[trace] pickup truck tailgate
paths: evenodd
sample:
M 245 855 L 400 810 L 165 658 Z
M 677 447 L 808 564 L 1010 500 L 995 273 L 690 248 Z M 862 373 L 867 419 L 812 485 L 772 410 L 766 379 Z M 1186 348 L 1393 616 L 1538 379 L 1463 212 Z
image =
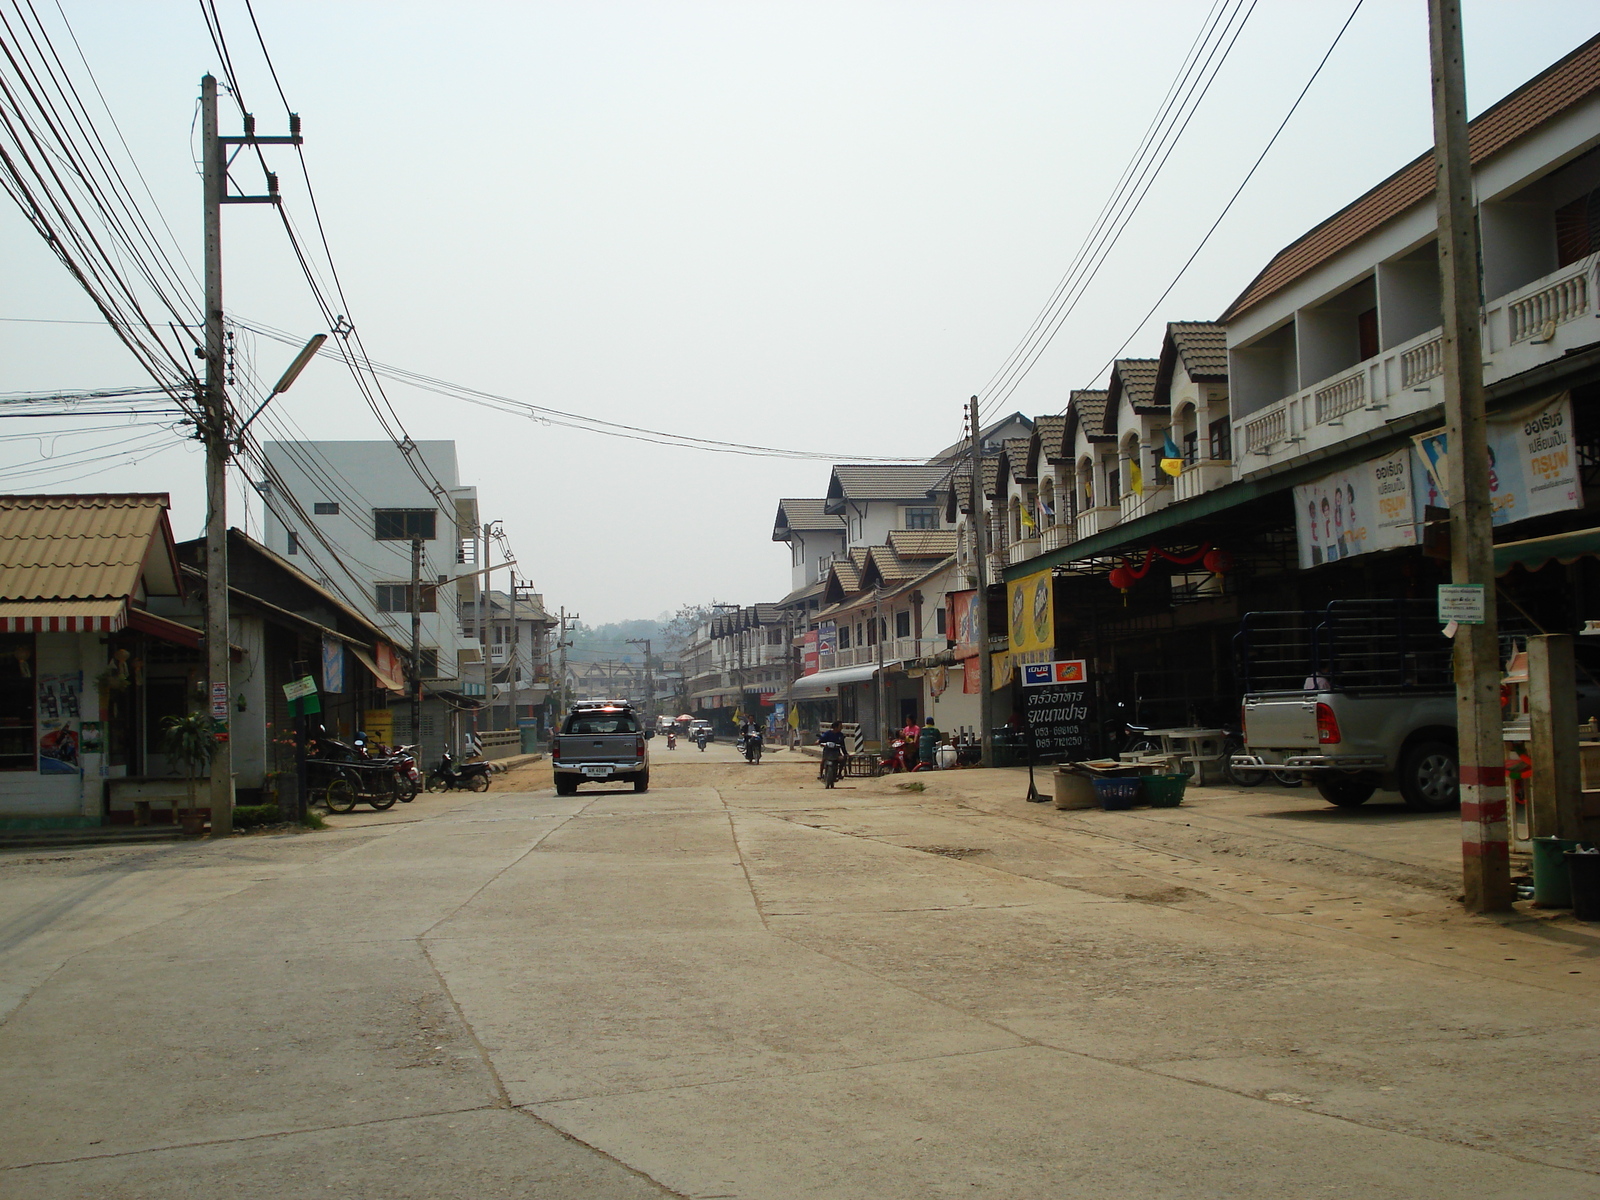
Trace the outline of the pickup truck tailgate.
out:
M 1244 705 L 1244 739 L 1251 750 L 1266 748 L 1299 749 L 1316 749 L 1319 744 L 1315 696 L 1267 696 L 1247 698 Z
M 639 735 L 629 733 L 625 734 L 560 734 L 560 757 L 565 763 L 611 763 L 632 766 L 639 760 Z

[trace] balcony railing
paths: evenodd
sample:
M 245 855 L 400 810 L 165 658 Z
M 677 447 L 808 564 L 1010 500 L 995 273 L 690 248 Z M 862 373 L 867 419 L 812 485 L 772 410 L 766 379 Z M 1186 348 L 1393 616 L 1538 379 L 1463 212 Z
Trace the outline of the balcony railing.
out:
M 1319 424 L 1333 420 L 1364 406 L 1366 398 L 1365 371 L 1361 370 L 1320 388 L 1313 393 L 1316 420 Z
M 1443 373 L 1443 335 L 1434 338 L 1400 354 L 1402 387 L 1412 388 Z
M 1102 506 L 1085 510 L 1077 517 L 1077 539 L 1081 540 L 1114 526 L 1120 517 L 1120 507 Z
M 1037 556 L 1039 552 L 1039 539 L 1035 537 L 1029 537 L 1018 540 L 1007 547 L 1007 561 L 1009 565 L 1017 565 Z
M 1167 506 L 1171 501 L 1173 496 L 1172 487 L 1150 481 L 1145 484 L 1143 494 L 1131 492 L 1121 498 L 1118 509 L 1120 521 L 1127 521 L 1149 514 Z M 1162 479 L 1170 479 L 1169 476 L 1162 475 Z
M 1226 460 L 1202 460 L 1197 462 L 1186 464 L 1182 473 L 1174 480 L 1173 497 L 1175 502 L 1185 501 L 1226 484 L 1233 479 L 1233 464 Z
M 1507 311 L 1510 327 L 1509 341 L 1514 344 L 1543 334 L 1548 341 L 1557 326 L 1588 313 L 1588 280 L 1586 271 L 1571 275 L 1509 304 Z
M 1043 530 L 1040 539 L 1040 552 L 1047 552 L 1063 548 L 1076 540 L 1076 522 L 1061 522 Z
M 1241 420 L 1239 429 L 1245 453 L 1239 472 L 1246 476 L 1310 452 L 1331 448 L 1357 435 L 1378 431 L 1387 423 L 1442 403 L 1443 346 L 1441 332 L 1434 328 L 1328 380 L 1321 381 Z M 1598 253 L 1484 305 L 1482 320 L 1485 382 L 1490 384 L 1539 366 L 1593 341 L 1593 331 L 1577 318 L 1594 314 Z

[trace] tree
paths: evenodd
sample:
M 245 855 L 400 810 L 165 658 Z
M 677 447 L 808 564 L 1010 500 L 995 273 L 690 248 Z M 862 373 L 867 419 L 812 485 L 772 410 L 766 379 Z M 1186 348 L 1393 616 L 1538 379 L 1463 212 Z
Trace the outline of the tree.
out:
M 699 626 L 713 616 L 720 609 L 729 606 L 713 600 L 702 604 L 685 604 L 667 621 L 661 625 L 661 634 L 665 647 L 682 648 L 691 640 Z

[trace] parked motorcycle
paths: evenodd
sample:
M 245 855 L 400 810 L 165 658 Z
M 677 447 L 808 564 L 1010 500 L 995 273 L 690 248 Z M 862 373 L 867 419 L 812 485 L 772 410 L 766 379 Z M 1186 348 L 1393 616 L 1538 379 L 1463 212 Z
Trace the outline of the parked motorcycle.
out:
M 441 760 L 430 772 L 427 778 L 426 787 L 429 792 L 442 792 L 452 790 L 486 791 L 489 787 L 491 770 L 489 762 L 471 762 L 457 765 L 447 750 Z
M 888 752 L 879 763 L 881 773 L 891 773 L 911 772 L 920 770 L 922 763 L 911 758 L 913 747 L 903 738 L 897 736 L 891 741 Z

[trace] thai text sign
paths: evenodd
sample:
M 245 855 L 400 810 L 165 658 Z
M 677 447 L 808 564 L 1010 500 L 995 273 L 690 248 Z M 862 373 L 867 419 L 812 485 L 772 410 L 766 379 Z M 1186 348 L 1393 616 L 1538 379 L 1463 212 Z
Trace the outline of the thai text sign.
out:
M 1323 477 L 1293 489 L 1301 568 L 1308 568 L 1360 554 L 1415 544 L 1416 522 L 1413 497 L 1411 455 L 1408 447 L 1390 454 Z
M 1073 685 L 1052 685 L 1025 692 L 1023 715 L 1031 735 L 1036 757 L 1068 761 L 1091 758 L 1092 711 L 1093 707 L 1088 684 L 1081 683 Z
M 1582 507 L 1570 396 L 1566 391 L 1551 399 L 1488 421 L 1489 483 L 1492 525 L 1499 526 L 1545 514 Z M 1428 504 L 1448 508 L 1448 439 L 1445 431 L 1440 430 L 1414 437 L 1427 472 Z
M 1052 573 L 1048 569 L 1007 583 L 1010 647 L 1016 654 L 1042 650 L 1053 651 L 1055 646 Z

